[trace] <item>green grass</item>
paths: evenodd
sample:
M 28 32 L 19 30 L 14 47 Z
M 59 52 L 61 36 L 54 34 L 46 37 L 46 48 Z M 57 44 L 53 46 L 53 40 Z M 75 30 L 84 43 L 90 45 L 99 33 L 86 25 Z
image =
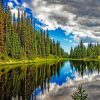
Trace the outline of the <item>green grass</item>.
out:
M 0 55 L 0 65 L 8 65 L 21 64 L 25 64 L 36 63 L 49 62 L 60 61 L 64 59 L 62 58 L 60 58 L 56 56 L 50 55 L 49 56 L 44 58 L 42 57 L 37 57 L 31 60 L 27 59 L 20 60 L 18 59 L 11 58 L 5 55 L 1 54 Z
M 77 60 L 88 61 L 100 61 L 100 59 L 96 58 L 98 59 L 94 58 L 96 59 L 90 58 L 64 58 L 64 60 L 75 60 L 79 61 Z

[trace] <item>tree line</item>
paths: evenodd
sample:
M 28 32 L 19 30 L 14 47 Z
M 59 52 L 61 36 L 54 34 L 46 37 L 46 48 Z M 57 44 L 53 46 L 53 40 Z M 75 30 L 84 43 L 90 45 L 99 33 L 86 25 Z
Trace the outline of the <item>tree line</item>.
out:
M 91 43 L 89 43 L 87 47 L 84 45 L 82 41 L 81 41 L 79 45 L 74 48 L 71 47 L 70 54 L 70 58 L 98 58 L 100 55 L 100 44 L 96 43 L 95 44 Z
M 50 39 L 48 30 L 44 31 L 46 30 L 41 29 L 38 31 L 34 28 L 36 28 L 35 21 L 34 22 L 32 18 L 30 18 L 24 11 L 21 15 L 19 8 L 18 11 L 18 15 L 16 19 L 15 14 L 12 15 L 12 14 L 8 5 L 5 9 L 4 5 L 3 0 L 0 3 L 0 53 L 4 54 L 10 57 L 18 59 L 28 58 L 41 57 L 48 57 L 46 56 L 52 55 L 60 57 L 65 57 L 67 55 L 61 47 L 59 41 L 55 42 L 55 40 Z

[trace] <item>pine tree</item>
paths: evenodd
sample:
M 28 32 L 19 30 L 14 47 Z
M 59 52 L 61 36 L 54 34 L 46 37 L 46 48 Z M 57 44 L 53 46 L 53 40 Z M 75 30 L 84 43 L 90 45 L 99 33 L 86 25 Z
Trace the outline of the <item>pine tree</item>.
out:
M 43 30 L 41 30 L 41 51 L 42 57 L 45 57 L 45 32 L 44 34 Z
M 81 86 L 80 84 L 76 92 L 72 95 L 72 99 L 75 100 L 87 100 L 87 96 L 89 96 L 84 92 L 86 91 L 82 88 L 82 84 Z
M 50 54 L 50 40 L 48 31 L 47 29 L 46 38 L 45 44 L 46 52 L 46 56 L 49 56 Z
M 50 54 L 54 55 L 53 54 L 53 42 L 51 38 L 50 40 Z
M 57 56 L 60 57 L 61 57 L 61 52 L 60 43 L 61 42 L 57 41 Z
M 55 48 L 54 46 L 55 50 L 55 56 L 57 56 L 57 43 L 55 43 Z
M 5 40 L 5 54 L 8 54 L 8 51 L 7 53 L 8 49 L 8 41 L 9 29 L 9 23 L 10 25 L 9 16 L 10 10 L 8 6 L 7 6 L 5 11 L 4 24 L 4 28 L 5 38 L 4 36 Z
M 17 32 L 17 28 L 16 21 L 15 14 L 14 12 L 13 18 L 13 22 L 14 32 L 16 33 Z
M 11 32 L 12 36 L 11 40 L 12 44 L 11 43 L 12 49 L 12 57 L 16 58 L 20 58 L 21 50 L 21 43 L 19 35 L 16 33 L 16 25 L 15 27 L 16 24 L 15 19 L 15 15 L 14 13 L 13 19 L 13 23 L 11 27 Z
M 6 49 L 8 56 L 12 57 L 12 52 L 11 54 L 12 50 L 12 16 L 10 10 L 10 8 L 8 6 L 7 8 L 8 19 L 7 24 L 8 24 L 6 30 L 7 28 L 7 30 L 6 34 L 7 32 L 6 37 Z
M 56 44 L 54 38 L 53 41 L 53 55 L 56 55 Z
M 21 27 L 21 23 L 20 16 L 21 18 L 20 10 L 18 8 L 18 12 L 17 25 L 17 32 L 20 36 Z
M 32 47 L 33 57 L 35 58 L 36 57 L 38 53 L 37 52 L 37 43 L 36 38 L 37 40 L 36 36 L 37 38 L 36 34 L 35 25 L 35 20 L 33 24 L 34 24 L 32 35 Z M 41 38 L 41 37 L 40 36 L 40 38 Z
M 70 58 L 74 57 L 73 56 L 73 48 L 71 46 L 70 54 Z
M 37 48 L 37 55 L 39 56 L 43 55 L 41 53 L 41 37 L 39 32 L 35 32 L 37 33 L 36 37 L 36 41 L 38 45 L 37 46 L 38 50 Z
M 33 47 L 33 54 L 34 56 L 32 57 L 36 57 L 38 53 L 37 52 L 37 48 L 38 50 L 37 46 L 37 42 L 36 38 L 37 40 L 36 35 L 35 33 L 33 43 L 32 42 Z
M 2 1 L 1 3 L 0 1 L 0 53 L 3 53 L 4 51 L 4 13 L 3 0 Z
M 29 17 L 27 17 L 26 21 L 27 25 L 27 29 L 26 38 L 27 38 L 26 43 L 26 53 L 28 58 L 31 58 L 32 54 L 30 53 L 32 52 L 31 49 L 31 21 Z

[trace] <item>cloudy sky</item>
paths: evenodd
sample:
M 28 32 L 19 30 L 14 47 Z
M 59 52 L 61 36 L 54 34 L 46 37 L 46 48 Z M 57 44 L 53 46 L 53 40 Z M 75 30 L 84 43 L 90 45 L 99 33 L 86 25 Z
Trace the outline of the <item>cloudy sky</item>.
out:
M 82 39 L 85 45 L 88 43 L 92 42 L 93 43 L 100 42 L 100 0 L 5 0 L 9 5 L 11 7 L 11 11 L 16 13 L 16 17 L 17 15 L 17 8 L 20 7 L 20 10 L 24 10 L 30 14 L 30 15 L 32 14 L 37 23 L 37 29 L 41 28 L 46 29 L 48 28 L 49 29 L 50 37 L 60 41 L 61 42 L 61 46 L 63 47 L 65 51 L 69 51 L 69 48 L 72 46 L 76 46 L 78 42 Z

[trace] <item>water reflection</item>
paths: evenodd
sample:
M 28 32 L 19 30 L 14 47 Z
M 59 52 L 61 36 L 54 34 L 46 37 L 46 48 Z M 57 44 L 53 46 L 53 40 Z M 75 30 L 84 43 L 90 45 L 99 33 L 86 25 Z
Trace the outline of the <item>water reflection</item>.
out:
M 98 72 L 99 75 L 100 69 L 100 62 L 94 61 L 70 61 L 71 67 L 73 71 L 73 68 L 75 68 L 76 72 L 78 72 L 82 77 L 86 74 L 89 74 L 87 75 L 92 74 L 95 72 Z
M 49 82 L 51 77 L 57 73 L 58 77 L 59 75 L 60 67 L 62 66 L 64 62 L 58 62 L 60 63 L 56 63 L 52 65 L 50 64 L 42 64 L 37 66 L 35 65 L 23 66 L 19 66 L 6 72 L 7 69 L 1 69 L 0 74 L 1 72 L 0 77 L 0 100 L 13 100 L 11 99 L 16 100 L 29 100 L 32 93 L 32 92 L 36 90 L 36 88 L 41 88 L 43 94 L 45 88 L 47 88 L 48 86 L 48 90 L 49 92 Z M 32 96 L 35 97 L 31 99 L 35 99 L 36 92 L 35 95 Z
M 31 65 L 24 65 L 18 66 L 10 70 L 7 70 L 7 68 L 1 69 L 0 70 L 0 100 L 35 100 L 37 95 L 44 94 L 45 92 L 50 90 L 50 84 L 54 83 L 60 86 L 64 84 L 65 83 L 67 83 L 69 79 L 74 80 L 74 78 L 76 78 L 75 74 L 76 72 L 83 77 L 87 74 L 91 74 L 95 72 L 99 73 L 100 69 L 100 63 L 98 62 L 94 62 L 76 61 L 69 61 L 71 62 L 65 61 L 67 62 L 61 62 L 53 64 L 49 64 Z

